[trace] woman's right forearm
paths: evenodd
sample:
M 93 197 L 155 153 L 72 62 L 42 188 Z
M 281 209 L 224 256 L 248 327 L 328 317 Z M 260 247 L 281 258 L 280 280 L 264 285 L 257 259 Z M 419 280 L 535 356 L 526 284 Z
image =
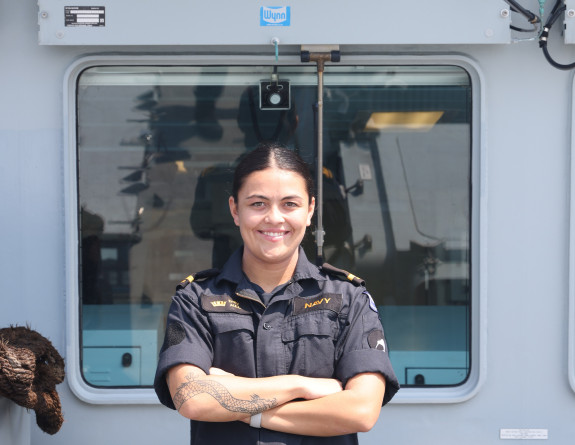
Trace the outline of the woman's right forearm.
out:
M 260 378 L 246 378 L 229 375 L 207 375 L 197 367 L 189 365 L 180 365 L 168 370 L 168 383 L 176 409 L 185 417 L 196 420 L 221 422 L 239 420 L 249 422 L 249 418 L 253 415 L 281 405 L 292 400 L 300 398 L 310 399 L 324 396 L 341 390 L 340 382 L 330 379 L 312 379 L 295 375 L 289 375 Z

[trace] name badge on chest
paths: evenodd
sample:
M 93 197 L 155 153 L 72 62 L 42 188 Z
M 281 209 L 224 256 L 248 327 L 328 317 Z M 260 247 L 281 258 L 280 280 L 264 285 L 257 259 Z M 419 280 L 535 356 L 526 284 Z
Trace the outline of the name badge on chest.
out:
M 320 310 L 330 310 L 336 313 L 340 312 L 343 302 L 343 298 L 341 294 L 324 294 L 314 297 L 295 297 L 293 300 L 293 315 L 297 315 Z
M 202 295 L 201 300 L 202 308 L 208 312 L 233 313 L 247 315 L 252 313 L 252 311 L 245 307 L 245 303 L 238 301 L 227 295 Z

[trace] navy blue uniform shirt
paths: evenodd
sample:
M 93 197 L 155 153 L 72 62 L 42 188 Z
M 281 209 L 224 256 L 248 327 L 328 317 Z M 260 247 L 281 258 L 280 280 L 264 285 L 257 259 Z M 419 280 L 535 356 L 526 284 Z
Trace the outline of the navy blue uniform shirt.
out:
M 175 409 L 166 383 L 165 374 L 173 366 L 184 363 L 196 365 L 209 375 L 209 367 L 217 367 L 238 376 L 254 378 L 288 374 L 339 379 L 345 387 L 348 380 L 359 373 L 374 372 L 384 374 L 386 381 L 386 390 L 382 405 L 386 404 L 400 388 L 389 359 L 387 345 L 375 305 L 365 288 L 324 272 L 308 261 L 301 247 L 293 278 L 284 286 L 276 288 L 269 304 L 265 306 L 241 270 L 242 248 L 235 252 L 224 266 L 220 273 L 206 279 L 191 282 L 178 290 L 172 301 L 168 316 L 165 339 L 160 354 L 154 385 L 160 401 L 169 408 Z M 254 428 L 240 421 L 224 423 L 191 421 L 191 443 L 195 445 L 234 444 L 288 445 L 357 444 L 357 434 L 332 437 L 319 437 L 303 436 Z

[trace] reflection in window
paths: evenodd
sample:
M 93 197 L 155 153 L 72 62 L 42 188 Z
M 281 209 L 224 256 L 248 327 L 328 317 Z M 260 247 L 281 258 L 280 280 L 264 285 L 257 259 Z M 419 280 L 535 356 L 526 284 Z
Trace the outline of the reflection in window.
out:
M 291 81 L 291 108 L 287 110 L 260 110 L 259 82 L 270 78 L 272 67 L 93 67 L 80 74 L 77 93 L 78 165 L 81 252 L 82 364 L 84 379 L 93 386 L 151 386 L 164 328 L 165 315 L 177 283 L 192 272 L 221 265 L 242 242 L 227 209 L 232 171 L 239 157 L 262 140 L 277 140 L 298 151 L 311 166 L 314 160 L 316 80 L 314 67 L 284 66 L 278 68 L 279 79 Z M 465 381 L 470 371 L 471 87 L 468 75 L 462 68 L 441 66 L 335 66 L 326 67 L 324 109 L 324 217 L 326 261 L 364 278 L 380 310 L 397 375 L 404 386 L 458 385 Z M 310 234 L 303 242 L 309 258 L 314 257 L 314 240 Z

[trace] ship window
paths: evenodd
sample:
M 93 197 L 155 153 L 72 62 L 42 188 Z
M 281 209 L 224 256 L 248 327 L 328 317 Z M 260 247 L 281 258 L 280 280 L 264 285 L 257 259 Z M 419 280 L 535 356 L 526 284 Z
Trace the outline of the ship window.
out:
M 575 132 L 572 127 L 571 134 L 571 158 L 570 173 L 571 177 L 570 186 L 570 211 L 569 244 L 569 299 L 568 332 L 568 375 L 571 388 L 575 392 L 575 276 L 574 272 L 575 262 L 575 156 L 573 155 L 575 148 Z M 571 119 L 575 114 L 575 101 L 572 100 Z M 575 91 L 575 78 L 572 85 L 572 91 Z
M 176 285 L 190 273 L 221 265 L 242 242 L 227 209 L 231 173 L 239 158 L 262 140 L 276 140 L 297 151 L 312 166 L 315 160 L 316 76 L 314 65 L 278 66 L 279 79 L 289 83 L 290 105 L 266 109 L 260 108 L 260 81 L 271 80 L 272 66 L 93 66 L 80 72 L 76 89 L 76 123 L 79 251 L 78 284 L 80 299 L 80 369 L 87 385 L 101 389 L 151 387 L 164 332 L 166 314 Z M 323 129 L 325 261 L 363 278 L 379 309 L 390 348 L 393 365 L 403 387 L 420 389 L 463 385 L 472 370 L 472 252 L 472 82 L 465 68 L 445 65 L 365 66 L 329 65 L 325 72 Z M 303 244 L 309 259 L 315 259 L 314 238 L 308 235 Z

